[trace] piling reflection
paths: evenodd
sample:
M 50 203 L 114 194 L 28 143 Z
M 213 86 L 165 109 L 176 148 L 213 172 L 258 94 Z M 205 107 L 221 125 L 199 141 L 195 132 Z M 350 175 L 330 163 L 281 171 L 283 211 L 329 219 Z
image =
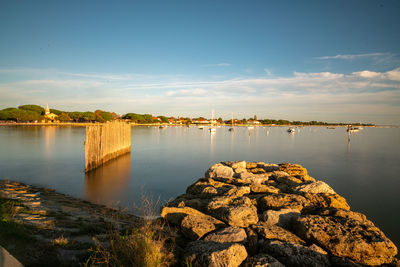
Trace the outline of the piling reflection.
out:
M 121 200 L 121 195 L 124 195 L 124 191 L 128 186 L 131 174 L 131 152 L 121 156 L 108 162 L 101 166 L 85 174 L 85 198 L 90 201 L 99 204 L 104 204 L 110 206 L 114 206 L 118 204 L 118 200 Z

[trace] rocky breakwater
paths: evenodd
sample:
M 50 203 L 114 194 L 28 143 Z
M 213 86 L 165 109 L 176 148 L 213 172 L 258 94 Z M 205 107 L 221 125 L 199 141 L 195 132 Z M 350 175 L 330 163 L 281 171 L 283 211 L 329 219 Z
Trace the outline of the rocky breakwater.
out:
M 336 193 L 330 186 L 309 176 L 306 169 L 299 165 L 285 163 L 281 165 L 240 161 L 241 162 L 222 162 L 214 165 L 206 172 L 205 176 L 187 188 L 186 192 L 164 206 L 161 211 L 161 216 L 172 225 L 176 225 L 181 237 L 181 261 L 190 266 L 377 266 L 382 265 L 399 266 L 399 261 L 393 257 L 397 254 L 397 248 L 365 215 L 352 211 L 344 198 Z

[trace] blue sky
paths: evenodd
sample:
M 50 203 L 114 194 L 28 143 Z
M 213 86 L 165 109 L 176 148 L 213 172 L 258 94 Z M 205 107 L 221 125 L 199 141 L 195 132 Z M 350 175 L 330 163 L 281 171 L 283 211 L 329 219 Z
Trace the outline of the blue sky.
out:
M 230 118 L 232 112 L 237 118 L 252 117 L 297 120 L 319 120 L 337 122 L 368 122 L 380 124 L 400 124 L 400 1 L 175 1 L 4 1 L 0 1 L 0 108 L 33 103 L 71 111 L 103 109 L 123 114 L 129 112 L 184 116 L 211 116 L 211 109 L 218 116 Z

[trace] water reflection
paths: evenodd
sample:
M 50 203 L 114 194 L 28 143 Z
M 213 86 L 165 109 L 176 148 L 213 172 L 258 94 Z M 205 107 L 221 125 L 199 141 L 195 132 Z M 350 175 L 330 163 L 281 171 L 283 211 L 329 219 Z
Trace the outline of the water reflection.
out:
M 46 156 L 51 157 L 53 154 L 54 150 L 53 148 L 55 144 L 55 140 L 56 128 L 55 126 L 49 126 L 45 127 L 42 127 L 42 129 L 45 133 L 45 146 Z
M 121 196 L 128 185 L 131 174 L 131 153 L 127 153 L 89 172 L 85 176 L 85 191 L 84 189 L 85 198 L 92 202 L 112 206 L 116 206 L 121 198 Z

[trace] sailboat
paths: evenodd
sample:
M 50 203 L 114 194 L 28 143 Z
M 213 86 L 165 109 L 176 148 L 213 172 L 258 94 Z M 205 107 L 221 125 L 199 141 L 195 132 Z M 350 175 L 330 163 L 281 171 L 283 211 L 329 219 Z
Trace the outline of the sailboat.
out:
M 211 128 L 209 129 L 210 133 L 215 133 L 216 131 L 216 129 L 213 124 L 214 124 L 214 110 L 212 110 L 212 115 L 211 124 Z
M 234 130 L 233 125 L 234 127 L 233 114 L 232 112 L 231 126 L 229 129 L 229 131 L 233 132 Z

